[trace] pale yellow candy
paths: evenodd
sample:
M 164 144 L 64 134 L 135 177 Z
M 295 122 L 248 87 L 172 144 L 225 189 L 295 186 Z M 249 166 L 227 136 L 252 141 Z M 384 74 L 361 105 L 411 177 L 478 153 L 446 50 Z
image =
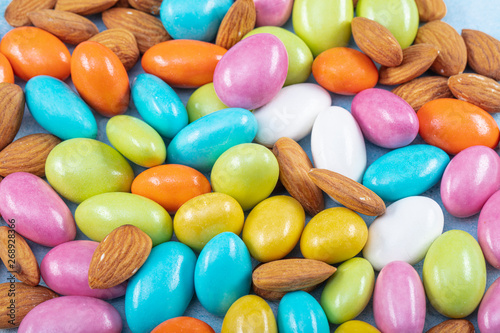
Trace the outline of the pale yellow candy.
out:
M 264 299 L 254 295 L 248 295 L 240 298 L 230 307 L 224 318 L 221 333 L 277 333 L 278 331 L 276 321 L 273 313 L 270 307 Z
M 380 331 L 376 328 L 369 324 L 365 322 L 357 320 L 352 320 L 344 323 L 337 328 L 334 333 L 380 333 Z

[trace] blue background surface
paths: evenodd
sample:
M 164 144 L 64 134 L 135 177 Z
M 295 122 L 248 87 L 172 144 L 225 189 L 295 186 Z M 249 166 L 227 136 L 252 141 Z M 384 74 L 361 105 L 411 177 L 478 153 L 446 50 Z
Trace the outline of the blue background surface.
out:
M 445 0 L 448 10 L 447 14 L 443 20 L 451 25 L 460 33 L 463 28 L 480 30 L 500 40 L 500 0 Z M 442 205 L 438 184 L 422 195 L 435 199 L 442 207 L 445 218 L 444 231 L 455 229 L 465 230 L 477 239 L 477 226 L 478 214 L 466 219 L 459 219 L 448 214 Z M 223 318 L 210 315 L 194 297 L 185 314 L 206 321 L 218 332 L 220 332 Z M 21 128 L 15 139 L 34 133 L 42 133 L 46 132 L 33 118 L 26 108 Z M 425 330 L 447 319 L 434 310 L 427 301 L 427 313 Z M 367 142 L 368 165 L 389 150 L 375 146 Z M 12 28 L 4 20 L 3 13 L 10 0 L 0 0 L 0 37 Z M 108 119 L 97 114 L 96 115 L 99 130 L 97 139 L 109 144 L 105 132 L 105 127 Z M 349 110 L 353 97 L 332 94 L 333 105 L 341 106 Z M 124 317 L 124 296 L 109 302 L 118 309 L 122 317 L 124 325 L 123 332 L 130 332 Z M 372 301 L 356 319 L 365 321 L 374 324 Z M 487 264 L 487 288 L 500 276 L 500 271 Z M 40 264 L 43 256 L 51 249 L 29 242 Z M 194 89 L 176 89 L 185 105 Z M 139 61 L 129 73 L 131 83 L 135 76 L 143 72 Z M 106 29 L 102 22 L 100 14 L 90 16 L 101 32 Z M 310 136 L 299 141 L 310 157 Z M 8 274 L 4 266 L 0 264 L 0 282 L 7 282 Z M 140 117 L 132 102 L 126 114 Z M 472 321 L 477 330 L 477 309 L 467 319 Z M 325 195 L 327 207 L 333 207 L 338 205 Z M 315 298 L 319 300 L 322 286 L 312 293 Z M 277 314 L 278 302 L 269 302 L 275 314 Z M 414 266 L 421 276 L 423 261 Z M 132 164 L 136 175 L 145 169 Z M 289 256 L 301 256 L 297 246 Z M 374 218 L 363 216 L 368 225 L 372 222 Z M 293 31 L 291 19 L 284 26 Z M 24 88 L 25 82 L 16 78 L 16 83 Z M 75 204 L 66 201 L 73 212 L 76 208 Z M 424 143 L 418 136 L 412 144 Z M 78 232 L 77 239 L 87 239 L 82 233 Z M 352 38 L 348 46 L 357 48 Z M 16 332 L 16 329 L 2 330 L 2 332 Z M 74 89 L 70 78 L 65 81 Z M 393 87 L 381 86 L 379 88 L 390 89 Z M 335 331 L 336 325 L 331 325 L 331 330 Z M 311 75 L 309 82 L 315 82 Z M 5 225 L 5 221 L 1 220 L 0 224 Z M 143 314 L 146 321 L 148 314 Z M 497 122 L 500 117 L 495 115 Z M 69 47 L 71 53 L 74 47 Z M 254 261 L 254 266 L 258 263 Z

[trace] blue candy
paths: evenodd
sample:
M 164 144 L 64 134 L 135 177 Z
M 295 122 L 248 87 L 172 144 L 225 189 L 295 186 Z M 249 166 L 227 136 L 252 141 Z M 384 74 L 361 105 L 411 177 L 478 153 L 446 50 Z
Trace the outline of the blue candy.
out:
M 329 333 L 330 331 L 328 320 L 324 311 L 316 299 L 308 293 L 301 291 L 297 291 L 295 292 L 287 293 L 282 299 L 279 304 L 278 311 L 278 328 L 280 333 Z

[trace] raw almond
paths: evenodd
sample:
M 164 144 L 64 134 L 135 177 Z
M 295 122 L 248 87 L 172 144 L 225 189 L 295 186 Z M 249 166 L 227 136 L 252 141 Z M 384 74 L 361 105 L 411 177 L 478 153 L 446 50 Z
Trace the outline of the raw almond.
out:
M 381 66 L 379 72 L 379 83 L 386 85 L 393 85 L 405 83 L 419 76 L 429 69 L 434 62 L 438 55 L 438 51 L 435 46 L 428 44 L 416 44 L 418 45 L 413 45 L 403 50 L 403 61 L 399 66 L 391 67 Z
M 0 304 L 2 305 L 0 309 L 0 329 L 5 329 L 18 327 L 28 312 L 38 305 L 53 298 L 59 297 L 54 291 L 42 286 L 31 286 L 18 282 L 13 283 L 9 282 L 0 284 Z M 15 313 L 10 316 L 11 314 L 9 306 L 12 302 L 15 304 Z
M 361 184 L 351 179 L 333 171 L 322 169 L 313 169 L 309 171 L 309 176 L 316 185 L 341 204 L 350 209 L 362 214 L 370 216 L 378 216 L 384 214 L 386 209 L 384 201 L 375 193 Z
M 462 32 L 462 36 L 465 42 L 467 49 L 468 64 L 477 73 L 491 78 L 497 81 L 500 81 L 500 41 L 485 33 L 477 30 L 464 29 Z
M 456 98 L 462 100 L 472 103 L 489 112 L 500 112 L 500 84 L 496 81 L 488 77 L 477 74 L 458 74 L 460 75 L 451 76 L 448 81 L 448 85 L 451 91 Z
M 114 7 L 128 8 L 131 7 L 128 0 L 118 0 L 118 1 L 115 5 Z
M 0 226 L 0 258 L 9 272 L 19 280 L 31 286 L 35 286 L 39 284 L 40 280 L 40 270 L 35 256 L 24 238 L 12 229 L 6 226 Z
M 256 10 L 253 0 L 236 0 L 230 8 L 224 17 L 219 27 L 216 39 L 216 44 L 224 48 L 229 49 L 242 39 L 244 36 L 254 28 L 256 20 Z
M 135 36 L 130 31 L 123 29 L 107 29 L 91 38 L 88 40 L 97 42 L 107 47 L 117 55 L 127 71 L 131 69 L 137 62 L 140 56 L 140 53 Z
M 356 43 L 361 50 L 373 60 L 384 66 L 391 67 L 397 66 L 401 64 L 403 60 L 403 52 L 401 46 L 391 32 L 385 27 L 376 21 L 362 17 L 355 17 L 351 24 L 353 37 Z
M 270 291 L 258 288 L 252 282 L 252 288 L 254 292 L 256 295 L 268 300 L 273 301 L 277 301 L 282 299 L 288 292 Z M 307 288 L 301 289 L 302 291 L 309 292 L 309 293 L 315 290 L 318 286 L 319 285 L 315 285 Z
M 447 10 L 446 5 L 443 0 L 415 0 L 418 9 L 419 17 L 420 22 L 428 22 L 442 19 L 446 14 Z
M 254 270 L 252 277 L 252 281 L 257 288 L 269 291 L 286 292 L 300 290 L 318 285 L 330 277 L 336 270 L 336 268 L 321 261 L 310 259 L 282 259 L 263 264 Z
M 129 5 L 134 8 L 147 13 L 154 15 L 158 15 L 160 11 L 162 0 L 128 0 Z
M 278 161 L 280 173 L 279 177 L 281 182 L 291 196 L 298 200 L 309 215 L 313 216 L 324 209 L 324 199 L 322 191 L 312 182 L 308 175 L 309 170 L 313 167 L 309 158 L 305 152 L 299 144 L 290 138 L 282 137 L 274 145 L 273 152 Z
M 28 16 L 33 24 L 35 26 L 51 33 L 57 37 L 62 41 L 69 44 L 75 45 L 87 40 L 99 32 L 97 26 L 90 20 L 78 14 L 65 11 L 45 9 L 34 11 L 29 13 Z
M 45 163 L 49 153 L 61 140 L 53 135 L 42 133 L 38 133 L 25 136 L 13 142 L 0 152 L 0 175 L 4 177 L 15 172 L 28 172 L 41 177 L 45 177 Z
M 94 252 L 90 265 L 88 276 L 90 289 L 105 289 L 113 287 L 125 281 L 136 273 L 139 268 L 144 264 L 152 248 L 152 241 L 150 237 L 139 228 L 131 225 L 124 225 L 114 230 L 104 238 Z
M 405 100 L 416 112 L 427 102 L 440 98 L 452 98 L 453 95 L 448 87 L 448 79 L 441 76 L 430 76 L 428 77 L 416 78 L 393 89 L 392 92 Z
M 25 99 L 23 91 L 18 85 L 4 82 L 0 84 L 0 150 L 1 150 L 13 141 L 21 125 L 25 106 Z
M 464 319 L 451 319 L 443 322 L 431 328 L 427 333 L 474 333 L 475 331 L 473 324 L 469 321 Z
M 103 12 L 102 17 L 104 23 L 108 29 L 118 28 L 122 28 L 131 32 L 135 36 L 140 52 L 142 53 L 146 52 L 149 48 L 157 44 L 171 39 L 160 20 L 153 16 L 138 10 L 127 8 L 113 8 Z
M 431 69 L 438 74 L 447 77 L 458 74 L 463 72 L 467 64 L 467 51 L 464 40 L 453 27 L 446 23 L 441 21 L 434 21 L 427 23 L 418 29 L 417 35 L 415 40 L 415 44 L 422 44 L 422 43 L 434 45 L 438 49 L 439 53 L 434 63 L 432 64 Z
M 84 0 L 86 1 L 78 0 L 57 0 L 55 7 L 56 10 L 59 10 L 71 12 L 82 15 L 89 15 L 98 13 L 102 12 L 116 4 L 118 0 Z
M 53 9 L 57 1 L 58 0 L 12 0 L 5 10 L 5 14 L 4 15 L 5 19 L 11 26 L 16 27 L 24 26 L 32 24 L 27 14 L 30 12 L 41 9 Z

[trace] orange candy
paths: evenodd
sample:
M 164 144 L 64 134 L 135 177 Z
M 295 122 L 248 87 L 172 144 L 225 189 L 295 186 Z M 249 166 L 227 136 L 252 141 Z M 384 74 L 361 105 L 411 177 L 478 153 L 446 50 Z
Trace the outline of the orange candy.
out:
M 130 97 L 130 89 L 128 75 L 123 65 L 117 56 L 108 48 L 96 42 L 90 41 L 86 41 L 78 45 L 74 50 L 71 62 L 71 70 L 72 80 L 80 96 L 96 111 L 105 116 L 110 117 L 124 113 L 127 109 Z
M 158 76 L 171 86 L 183 88 L 194 88 L 212 82 L 215 68 L 218 62 L 227 51 L 227 50 L 217 45 L 201 41 L 193 40 L 170 40 L 158 44 L 152 47 L 144 53 L 142 60 L 142 66 L 145 72 Z
M 146 170 L 137 176 L 132 184 L 131 192 L 148 198 L 156 202 L 165 208 L 169 213 L 173 214 L 187 201 L 199 195 L 211 192 L 211 185 L 206 177 L 198 171 L 188 166 L 173 164 L 167 164 L 154 167 Z
M 433 100 L 425 104 L 418 110 L 417 114 L 420 126 L 419 134 L 427 143 L 438 147 L 450 154 L 456 154 L 469 147 L 476 145 L 483 145 L 491 148 L 495 148 L 499 142 L 500 135 L 498 126 L 492 116 L 482 109 L 470 103 L 459 100 L 447 98 Z
M 48 75 L 63 80 L 69 77 L 71 56 L 67 48 L 63 42 L 53 35 L 41 29 L 34 27 L 18 27 L 7 32 L 2 39 L 0 43 L 0 51 L 9 61 L 15 74 L 20 78 L 26 81 L 35 76 L 40 75 Z
M 369 88 L 373 88 L 378 83 L 378 71 L 375 65 L 371 59 L 360 51 L 344 47 L 336 47 L 322 52 L 314 61 L 312 67 L 313 76 L 320 85 L 331 92 L 344 95 L 352 95 Z
M 157 326 L 151 333 L 216 333 L 209 325 L 202 321 L 198 319 L 190 317 L 177 317 L 168 320 Z
M 9 83 L 14 83 L 15 80 L 14 77 L 13 71 L 9 61 L 8 60 L 4 55 L 0 53 L 0 83 L 6 82 Z

